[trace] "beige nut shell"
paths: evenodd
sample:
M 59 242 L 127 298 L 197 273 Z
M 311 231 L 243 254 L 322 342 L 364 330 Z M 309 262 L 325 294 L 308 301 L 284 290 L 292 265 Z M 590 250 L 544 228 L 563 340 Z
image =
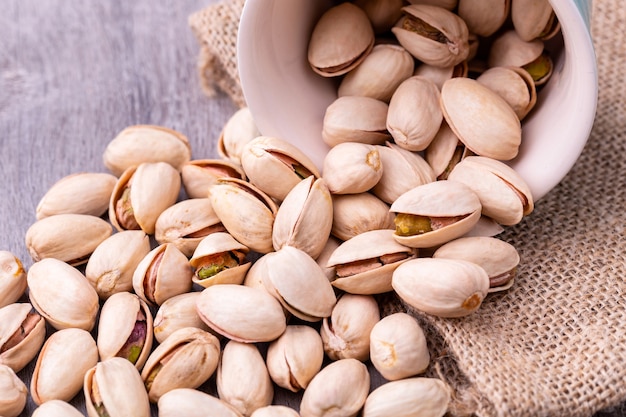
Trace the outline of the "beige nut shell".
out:
M 199 390 L 187 388 L 178 388 L 167 392 L 161 396 L 158 402 L 159 417 L 204 417 L 208 414 L 214 417 L 242 417 L 242 415 L 226 402 L 216 397 Z
M 21 261 L 12 253 L 8 251 L 0 251 L 0 308 L 16 302 L 19 300 L 26 290 L 27 286 L 26 272 Z
M 248 247 L 240 243 L 227 233 L 221 232 L 217 232 L 209 235 L 202 239 L 190 259 L 189 262 L 192 267 L 197 269 L 204 257 L 231 251 L 239 251 L 247 254 L 249 251 Z M 243 283 L 246 274 L 251 266 L 251 262 L 244 259 L 242 263 L 235 267 L 224 269 L 211 277 L 206 279 L 200 279 L 197 274 L 193 275 L 192 281 L 197 284 L 205 288 L 211 285 L 222 284 L 239 284 Z
M 24 330 L 22 325 L 33 308 L 31 304 L 27 303 L 15 303 L 0 308 L 0 351 L 0 365 L 10 366 L 16 373 L 23 369 L 30 361 L 36 357 L 45 341 L 46 333 L 46 328 L 45 319 L 36 313 L 38 317 L 37 322 L 28 334 L 24 335 L 24 339 L 16 345 L 8 349 L 6 344 L 17 331 L 23 333 Z

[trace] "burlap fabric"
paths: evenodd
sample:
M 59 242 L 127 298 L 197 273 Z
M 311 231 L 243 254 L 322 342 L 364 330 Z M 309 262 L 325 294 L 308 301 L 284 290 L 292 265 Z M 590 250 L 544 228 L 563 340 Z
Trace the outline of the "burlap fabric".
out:
M 489 416 L 589 416 L 597 411 L 622 403 L 626 400 L 626 250 L 626 120 L 626 80 L 620 72 L 626 67 L 626 2 L 622 0 L 593 0 L 592 30 L 599 67 L 599 100 L 596 121 L 589 141 L 579 160 L 563 182 L 537 204 L 534 213 L 517 226 L 506 230 L 501 238 L 515 245 L 520 252 L 522 260 L 516 284 L 507 292 L 490 295 L 476 314 L 464 319 L 445 320 L 414 313 L 427 330 L 433 361 L 428 373 L 445 379 L 455 390 L 451 414 Z M 227 92 L 237 104 L 243 105 L 236 69 L 236 31 L 243 0 L 232 0 L 201 10 L 189 20 L 203 47 L 200 66 L 205 84 L 218 86 Z M 404 308 L 396 300 L 387 300 L 387 313 Z

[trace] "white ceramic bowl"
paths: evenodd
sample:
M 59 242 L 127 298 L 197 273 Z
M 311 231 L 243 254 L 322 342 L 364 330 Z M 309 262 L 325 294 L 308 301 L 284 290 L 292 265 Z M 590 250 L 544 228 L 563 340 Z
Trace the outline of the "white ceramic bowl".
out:
M 246 0 L 239 28 L 238 45 L 238 66 L 245 99 L 262 134 L 282 138 L 298 146 L 321 168 L 324 157 L 329 148 L 321 138 L 323 116 L 327 106 L 336 98 L 336 82 L 319 76 L 310 69 L 307 59 L 307 47 L 310 34 L 318 18 L 333 3 L 328 0 Z M 563 41 L 557 54 L 553 56 L 555 68 L 552 78 L 539 94 L 537 108 L 523 121 L 523 139 L 518 156 L 508 163 L 527 181 L 536 201 L 540 199 L 562 180 L 578 158 L 588 138 L 594 120 L 597 100 L 597 74 L 596 61 L 589 29 L 590 0 L 550 0 L 561 25 Z

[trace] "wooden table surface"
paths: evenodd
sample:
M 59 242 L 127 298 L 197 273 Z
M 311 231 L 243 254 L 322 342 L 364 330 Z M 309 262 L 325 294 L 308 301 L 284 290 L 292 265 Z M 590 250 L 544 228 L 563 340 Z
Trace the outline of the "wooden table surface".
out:
M 187 22 L 189 15 L 211 4 L 213 0 L 135 1 L 107 0 L 100 1 L 72 0 L 5 0 L 0 15 L 0 177 L 0 250 L 12 251 L 28 268 L 32 263 L 24 243 L 25 230 L 34 222 L 36 204 L 51 185 L 64 176 L 78 172 L 106 172 L 101 157 L 108 142 L 125 127 L 137 124 L 154 124 L 170 127 L 187 135 L 191 143 L 193 159 L 216 157 L 215 142 L 223 125 L 236 109 L 230 99 L 223 94 L 210 98 L 202 94 L 196 69 L 196 60 L 199 48 Z M 18 375 L 28 384 L 34 361 Z M 277 402 L 289 403 L 293 399 L 278 389 Z M 84 413 L 83 397 L 81 393 L 71 402 Z M 29 416 L 36 407 L 30 398 L 22 416 Z M 619 412 L 597 414 L 604 417 L 625 415 Z

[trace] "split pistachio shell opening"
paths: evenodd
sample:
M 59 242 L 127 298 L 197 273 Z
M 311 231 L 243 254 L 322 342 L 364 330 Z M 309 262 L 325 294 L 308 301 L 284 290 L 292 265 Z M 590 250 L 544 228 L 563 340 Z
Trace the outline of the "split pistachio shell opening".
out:
M 14 303 L 0 308 L 0 365 L 10 366 L 16 373 L 23 369 L 30 361 L 36 357 L 45 341 L 46 333 L 45 319 L 33 309 L 32 305 L 28 303 Z
M 201 240 L 189 262 L 194 269 L 193 282 L 205 288 L 211 285 L 220 284 L 241 284 L 244 280 L 245 276 L 251 265 L 251 261 L 246 261 L 245 258 L 249 250 L 246 246 L 236 241 L 229 233 L 219 232 L 209 235 Z

